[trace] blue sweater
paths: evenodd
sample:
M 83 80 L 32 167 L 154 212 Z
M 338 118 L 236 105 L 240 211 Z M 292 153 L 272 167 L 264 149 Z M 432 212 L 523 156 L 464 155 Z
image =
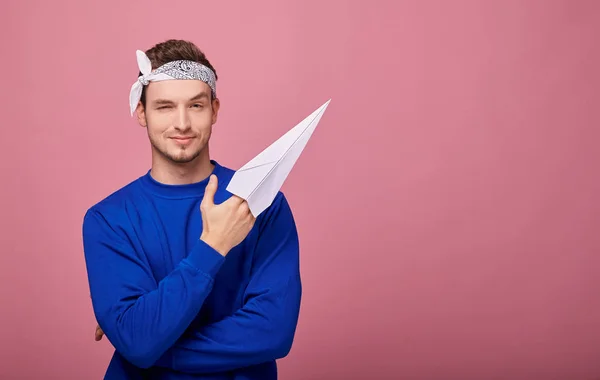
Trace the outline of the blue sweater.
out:
M 106 372 L 106 379 L 277 379 L 276 359 L 285 357 L 291 348 L 298 319 L 301 296 L 298 235 L 290 206 L 280 191 L 272 205 L 260 215 L 248 237 L 224 257 L 199 239 L 202 231 L 202 221 L 199 208 L 208 179 L 190 185 L 165 185 L 154 180 L 149 172 L 92 206 L 86 213 L 82 227 L 84 252 L 94 313 L 99 324 L 116 350 Z M 219 181 L 214 204 L 219 204 L 232 195 L 225 189 L 234 172 L 212 160 Z

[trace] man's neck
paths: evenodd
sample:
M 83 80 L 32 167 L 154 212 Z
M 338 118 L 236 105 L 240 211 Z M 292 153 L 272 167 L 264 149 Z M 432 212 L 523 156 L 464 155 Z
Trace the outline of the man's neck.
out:
M 164 184 L 175 185 L 196 183 L 206 179 L 212 172 L 215 166 L 210 162 L 210 158 L 207 152 L 203 152 L 195 159 L 189 163 L 180 164 L 169 161 L 163 157 L 153 157 L 152 167 L 150 173 L 153 179 Z

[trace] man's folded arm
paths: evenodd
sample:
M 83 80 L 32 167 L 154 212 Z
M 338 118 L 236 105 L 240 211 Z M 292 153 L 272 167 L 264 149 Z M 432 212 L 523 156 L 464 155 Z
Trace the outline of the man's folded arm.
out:
M 253 274 L 244 295 L 243 307 L 224 319 L 192 330 L 183 337 L 158 360 L 156 365 L 187 373 L 206 373 L 227 371 L 267 362 L 285 357 L 291 349 L 299 316 L 302 289 L 299 267 L 299 245 L 297 231 L 291 211 L 285 198 L 280 192 L 261 228 L 256 250 Z
M 214 278 L 225 258 L 204 242 L 199 239 L 186 258 L 181 261 L 172 272 L 159 282 L 155 281 L 148 263 L 142 254 L 135 252 L 134 248 L 125 235 L 108 223 L 101 213 L 96 210 L 89 210 L 85 215 L 82 229 L 85 258 L 94 312 L 99 325 L 115 348 L 121 355 L 137 367 L 144 368 L 151 367 L 182 335 L 197 315 L 213 286 Z

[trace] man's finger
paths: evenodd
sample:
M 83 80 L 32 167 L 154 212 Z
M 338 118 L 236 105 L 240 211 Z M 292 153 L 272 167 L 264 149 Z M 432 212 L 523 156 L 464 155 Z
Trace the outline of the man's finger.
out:
M 243 212 L 245 216 L 251 215 L 251 211 L 249 205 L 247 201 L 243 200 L 239 206 L 239 207 Z
M 99 325 L 96 327 L 95 336 L 95 340 L 97 341 L 101 340 L 104 334 L 103 330 L 101 329 Z
M 238 207 L 243 203 L 246 201 L 242 198 L 236 195 L 232 195 L 226 202 Z
M 209 181 L 205 189 L 205 191 L 202 202 L 201 204 L 205 207 L 210 207 L 214 205 L 214 196 L 216 192 L 218 185 L 218 179 L 216 175 L 212 174 L 209 179 Z

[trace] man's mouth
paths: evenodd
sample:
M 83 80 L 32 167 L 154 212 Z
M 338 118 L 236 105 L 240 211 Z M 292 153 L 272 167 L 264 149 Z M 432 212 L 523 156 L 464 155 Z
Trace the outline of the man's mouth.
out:
M 179 143 L 186 143 L 190 141 L 195 137 L 191 136 L 174 136 L 170 138 L 172 139 Z

